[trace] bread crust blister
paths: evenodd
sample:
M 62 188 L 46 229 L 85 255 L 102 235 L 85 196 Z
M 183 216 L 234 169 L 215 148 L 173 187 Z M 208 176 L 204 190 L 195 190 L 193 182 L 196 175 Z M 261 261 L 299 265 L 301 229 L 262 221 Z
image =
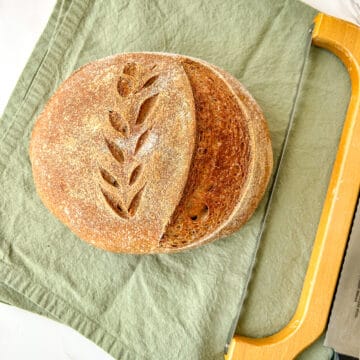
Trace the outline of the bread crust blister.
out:
M 237 80 L 222 70 L 203 61 L 180 55 L 156 53 L 127 53 L 106 58 L 85 65 L 64 81 L 49 101 L 35 123 L 30 142 L 30 156 L 36 189 L 46 207 L 83 240 L 108 251 L 132 253 L 155 253 L 174 252 L 200 245 L 235 231 L 251 216 L 265 191 L 272 170 L 272 153 L 270 139 L 265 120 L 259 107 L 251 96 Z

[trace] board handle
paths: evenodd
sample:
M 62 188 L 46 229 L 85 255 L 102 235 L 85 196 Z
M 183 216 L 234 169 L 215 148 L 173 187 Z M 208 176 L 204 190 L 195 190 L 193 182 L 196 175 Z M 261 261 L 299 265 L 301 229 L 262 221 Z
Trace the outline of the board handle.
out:
M 348 236 L 359 190 L 360 180 L 360 94 L 359 86 L 360 70 L 360 28 L 348 22 L 321 13 L 316 16 L 312 39 L 314 45 L 325 48 L 337 55 L 343 62 L 347 68 L 351 79 L 352 91 L 344 125 L 321 216 L 309 263 L 297 309 L 292 319 L 283 329 L 271 336 L 263 338 L 251 338 L 239 336 L 234 337 L 225 356 L 225 360 L 289 360 L 294 358 L 317 339 L 323 332 L 326 326 Z

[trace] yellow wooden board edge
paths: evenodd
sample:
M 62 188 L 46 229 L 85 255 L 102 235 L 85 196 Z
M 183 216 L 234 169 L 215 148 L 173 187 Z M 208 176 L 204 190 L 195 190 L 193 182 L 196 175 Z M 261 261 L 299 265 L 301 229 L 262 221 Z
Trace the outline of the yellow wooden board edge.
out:
M 337 55 L 343 62 L 347 68 L 351 79 L 352 89 L 351 97 L 335 161 L 314 244 L 297 310 L 288 325 L 274 335 L 263 338 L 249 338 L 235 335 L 230 345 L 226 360 L 258 360 L 267 359 L 286 360 L 293 359 L 319 337 L 325 329 L 344 252 L 360 186 L 360 92 L 359 87 L 360 67 L 360 28 L 348 22 L 320 13 L 314 18 L 315 26 L 312 37 L 313 44 L 327 49 Z

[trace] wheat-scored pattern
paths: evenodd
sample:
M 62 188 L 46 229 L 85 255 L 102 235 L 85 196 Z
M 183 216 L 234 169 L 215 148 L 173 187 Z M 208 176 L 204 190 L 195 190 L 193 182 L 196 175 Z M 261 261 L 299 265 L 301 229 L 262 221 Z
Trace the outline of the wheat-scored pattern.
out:
M 129 219 L 135 215 L 139 207 L 146 184 L 143 180 L 144 169 L 151 155 L 151 151 L 147 151 L 145 156 L 137 156 L 148 141 L 154 124 L 153 112 L 157 102 L 159 93 L 151 90 L 160 75 L 154 73 L 155 65 L 151 68 L 145 68 L 137 63 L 133 62 L 125 65 L 121 75 L 117 83 L 117 91 L 120 97 L 124 98 L 124 103 L 131 108 L 139 109 L 134 112 L 134 116 L 130 116 L 127 120 L 118 112 L 109 110 L 108 119 L 110 125 L 118 134 L 121 139 L 121 146 L 104 136 L 108 150 L 119 166 L 124 166 L 125 163 L 130 163 L 130 169 L 127 175 L 127 180 L 125 184 L 104 168 L 100 168 L 100 175 L 105 182 L 111 185 L 111 191 L 106 190 L 104 186 L 101 186 L 101 191 L 107 203 L 116 214 L 121 218 L 125 220 Z M 128 199 L 126 202 L 122 195 L 125 188 L 127 189 Z

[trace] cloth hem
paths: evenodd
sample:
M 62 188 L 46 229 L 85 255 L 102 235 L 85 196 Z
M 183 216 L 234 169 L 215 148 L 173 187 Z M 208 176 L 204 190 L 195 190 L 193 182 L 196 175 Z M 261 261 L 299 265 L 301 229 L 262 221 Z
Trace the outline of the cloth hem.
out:
M 69 326 L 77 331 L 103 349 L 112 356 L 117 359 L 132 359 L 131 355 L 136 354 L 136 359 L 146 359 L 145 354 L 140 354 L 125 348 L 119 341 L 116 336 L 110 333 L 95 321 L 86 315 L 82 314 L 80 310 L 75 309 L 64 300 L 41 285 L 34 283 L 10 265 L 0 259 L 0 283 L 12 289 L 21 294 L 34 304 L 47 312 L 55 319 L 64 324 Z

